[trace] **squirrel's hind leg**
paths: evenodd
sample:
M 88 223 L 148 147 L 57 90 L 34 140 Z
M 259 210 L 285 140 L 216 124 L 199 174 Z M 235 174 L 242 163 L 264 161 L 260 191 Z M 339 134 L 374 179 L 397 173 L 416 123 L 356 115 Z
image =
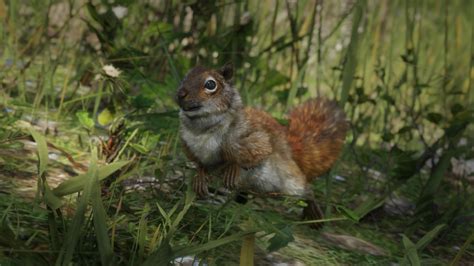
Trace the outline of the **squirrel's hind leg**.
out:
M 307 205 L 303 210 L 303 219 L 306 220 L 318 220 L 323 219 L 324 215 L 319 206 L 313 198 L 310 199 L 308 199 L 305 201 Z M 323 227 L 323 223 L 312 223 L 308 225 L 313 229 L 319 230 Z

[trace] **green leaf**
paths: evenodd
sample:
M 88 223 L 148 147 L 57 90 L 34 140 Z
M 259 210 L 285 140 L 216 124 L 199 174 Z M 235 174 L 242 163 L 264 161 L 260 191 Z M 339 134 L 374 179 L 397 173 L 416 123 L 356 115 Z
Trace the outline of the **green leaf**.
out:
M 343 206 L 340 205 L 336 207 L 338 211 L 340 211 L 344 216 L 353 221 L 357 222 L 359 221 L 361 217 L 355 212 Z
M 385 198 L 380 199 L 374 196 L 370 196 L 367 200 L 363 200 L 365 201 L 352 212 L 357 216 L 355 217 L 359 217 L 359 220 L 364 217 L 369 213 L 374 210 L 380 207 L 384 204 L 385 200 Z
M 421 265 L 416 247 L 414 243 L 405 235 L 402 235 L 402 241 L 405 248 L 405 255 L 404 260 L 405 262 L 407 258 L 408 260 L 410 265 L 413 266 L 419 266 Z M 401 263 L 404 264 L 406 263 Z
M 429 112 L 431 113 L 428 113 L 426 119 L 431 122 L 435 124 L 439 124 L 443 118 L 443 116 L 441 114 L 433 112 Z
M 258 90 L 257 94 L 255 95 L 260 95 L 271 90 L 275 89 L 275 87 L 288 83 L 291 79 L 287 76 L 275 69 L 271 69 L 266 73 L 265 78 Z
M 43 135 L 36 131 L 31 128 L 30 132 L 34 139 L 37 145 L 38 155 L 39 160 L 38 167 L 39 183 L 43 187 L 41 187 L 43 194 L 43 200 L 50 208 L 54 210 L 62 206 L 62 202 L 61 199 L 54 195 L 51 191 L 47 183 L 46 179 L 44 175 L 47 169 L 48 161 L 49 160 L 48 155 L 48 151 L 47 144 L 46 140 Z
M 451 112 L 454 116 L 455 115 L 465 110 L 464 106 L 458 103 L 456 103 L 451 106 Z
M 381 98 L 391 105 L 395 105 L 395 101 L 394 98 L 387 94 L 383 94 Z
M 450 165 L 451 158 L 453 157 L 454 153 L 454 149 L 447 149 L 441 156 L 439 160 L 436 165 L 432 168 L 431 174 L 423 188 L 417 204 L 417 208 L 416 212 L 423 211 L 422 205 L 424 207 L 430 206 L 430 204 L 433 200 L 436 193 L 445 175 L 445 173 Z
M 134 127 L 139 127 L 144 129 L 149 130 L 155 133 L 161 133 L 164 131 L 171 131 L 175 132 L 179 126 L 178 111 L 169 111 L 171 112 L 155 113 L 146 113 L 148 114 L 130 116 L 130 120 L 138 122 Z
M 63 182 L 54 189 L 53 190 L 54 194 L 59 197 L 71 194 L 83 190 L 84 186 L 88 182 L 89 174 L 82 174 L 75 177 L 69 179 Z M 124 166 L 130 162 L 128 161 L 123 161 L 119 162 L 115 162 L 108 165 L 103 166 L 98 169 L 98 179 L 101 180 L 105 179 L 107 177 Z
M 84 111 L 80 111 L 76 113 L 76 117 L 77 117 L 79 121 L 82 126 L 89 130 L 93 129 L 94 125 L 94 123 L 93 119 L 89 116 L 88 112 Z
M 99 181 L 99 175 L 96 162 L 96 158 L 94 158 L 91 164 L 90 169 L 91 178 L 93 183 L 91 195 L 92 207 L 93 215 L 94 229 L 96 236 L 100 255 L 101 259 L 102 265 L 113 265 L 113 250 L 111 244 L 107 227 L 107 217 L 105 209 L 102 202 L 101 193 L 101 187 Z
M 416 243 L 416 247 L 418 251 L 420 251 L 426 247 L 433 239 L 437 237 L 439 233 L 446 225 L 445 224 L 442 224 L 438 225 L 433 229 L 427 233 Z
M 148 154 L 150 152 L 148 148 L 142 145 L 134 143 L 130 143 L 129 145 L 135 150 L 142 154 Z
M 217 247 L 231 243 L 235 241 L 238 241 L 249 235 L 253 235 L 257 231 L 247 231 L 249 232 L 245 232 L 237 233 L 233 235 L 215 240 L 213 240 L 201 245 L 193 246 L 179 247 L 174 250 L 174 258 L 178 257 L 195 254 L 198 254 L 202 252 L 217 248 Z
M 410 126 L 406 126 L 402 127 L 399 131 L 398 129 L 398 134 L 402 134 L 410 132 L 412 129 L 412 127 Z
M 87 208 L 87 206 L 91 199 L 92 192 L 95 182 L 94 176 L 96 169 L 93 162 L 89 168 L 88 172 L 82 177 L 83 183 L 84 192 L 79 199 L 78 204 L 73 220 L 68 229 L 65 242 L 57 260 L 55 265 L 67 265 L 71 264 L 76 246 L 82 234 L 82 229 L 85 219 L 85 215 Z
M 474 122 L 474 111 L 468 110 L 464 110 L 466 111 L 461 111 L 454 116 L 450 122 L 449 127 L 445 129 L 445 132 L 448 138 L 453 138 L 462 134 L 466 128 L 469 124 Z
M 63 203 L 62 199 L 55 195 L 51 190 L 49 186 L 46 182 L 43 183 L 44 189 L 44 200 L 47 205 L 53 210 L 55 210 L 59 208 L 63 205 Z
M 464 254 L 470 246 L 471 244 L 474 240 L 474 229 L 471 234 L 466 240 L 463 245 L 450 264 L 450 266 L 459 265 L 459 261 Z
M 342 76 L 342 85 L 340 97 L 340 105 L 344 106 L 348 98 L 349 93 L 354 77 L 355 72 L 357 65 L 357 52 L 359 43 L 360 35 L 361 35 L 358 31 L 360 24 L 361 24 L 366 5 L 366 0 L 359 0 L 356 4 L 355 9 L 351 32 L 351 37 L 348 49 L 346 53 L 346 62 L 344 65 Z
M 387 142 L 391 141 L 394 137 L 394 135 L 390 132 L 386 131 L 388 132 L 386 132 L 382 135 L 382 139 Z
M 170 261 L 175 257 L 172 249 L 170 244 L 169 243 L 169 239 L 165 239 L 165 241 L 161 243 L 161 244 L 157 250 L 151 254 L 148 258 L 143 264 L 143 266 L 166 266 L 170 265 Z
M 149 108 L 154 104 L 155 100 L 152 96 L 144 95 L 146 94 L 142 93 L 132 98 L 132 106 L 138 109 L 144 109 Z
M 147 230 L 148 226 L 148 222 L 147 218 L 150 210 L 150 207 L 148 203 L 145 203 L 145 205 L 142 212 L 141 217 L 139 221 L 138 231 L 136 239 L 139 249 L 138 251 L 139 259 L 142 260 L 145 254 L 146 242 Z
M 294 240 L 292 228 L 291 226 L 287 226 L 282 229 L 275 232 L 275 234 L 269 241 L 270 244 L 267 249 L 270 253 L 284 247 Z
M 39 162 L 38 167 L 38 173 L 40 177 L 42 177 L 47 168 L 49 158 L 48 157 L 48 152 L 47 143 L 43 135 L 31 128 L 30 132 L 35 141 L 37 145 L 38 157 Z
M 106 108 L 102 110 L 97 117 L 97 121 L 100 125 L 105 126 L 109 124 L 113 121 L 114 117 L 114 114 L 107 108 Z

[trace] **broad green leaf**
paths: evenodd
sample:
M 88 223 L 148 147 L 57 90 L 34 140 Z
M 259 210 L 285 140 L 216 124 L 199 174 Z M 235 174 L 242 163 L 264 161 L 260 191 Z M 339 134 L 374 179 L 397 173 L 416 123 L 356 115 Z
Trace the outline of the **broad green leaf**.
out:
M 433 229 L 424 235 L 416 244 L 416 249 L 419 251 L 423 249 L 435 238 L 436 238 L 439 233 L 445 226 L 445 224 L 440 224 L 442 225 L 438 225 Z
M 114 117 L 114 115 L 108 108 L 104 108 L 99 114 L 97 118 L 97 121 L 100 125 L 105 126 L 109 124 L 113 121 Z
M 89 130 L 93 129 L 94 125 L 94 123 L 93 119 L 89 116 L 88 112 L 84 111 L 80 111 L 76 113 L 76 117 L 77 117 L 79 121 L 82 126 Z
M 402 235 L 402 241 L 405 248 L 405 255 L 404 260 L 408 259 L 409 263 L 409 265 L 414 266 L 419 266 L 421 265 L 416 247 L 414 243 L 405 235 Z M 405 263 L 407 262 L 403 263 L 401 264 L 407 264 Z
M 43 182 L 44 190 L 44 200 L 47 205 L 53 210 L 55 210 L 61 207 L 63 204 L 62 200 L 52 192 L 47 182 Z
M 84 186 L 88 182 L 89 174 L 82 174 L 67 180 L 63 182 L 57 187 L 52 191 L 55 195 L 59 197 L 71 194 L 83 190 Z M 128 161 L 122 161 L 120 162 L 115 162 L 108 165 L 103 166 L 98 169 L 98 177 L 99 181 L 104 179 L 130 162 Z
M 292 228 L 291 226 L 289 226 L 277 231 L 275 234 L 269 241 L 270 244 L 267 249 L 270 253 L 284 247 L 294 240 Z
M 140 144 L 132 143 L 128 144 L 135 150 L 143 154 L 148 154 L 150 152 L 148 148 Z

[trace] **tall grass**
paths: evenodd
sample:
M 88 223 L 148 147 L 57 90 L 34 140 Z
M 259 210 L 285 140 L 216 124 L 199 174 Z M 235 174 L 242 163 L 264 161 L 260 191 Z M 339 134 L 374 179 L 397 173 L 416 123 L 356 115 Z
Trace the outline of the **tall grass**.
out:
M 330 230 L 346 230 L 376 215 L 385 201 L 394 195 L 405 195 L 416 205 L 415 213 L 406 219 L 381 217 L 379 222 L 398 227 L 397 246 L 389 257 L 389 261 L 423 263 L 423 256 L 435 256 L 424 248 L 440 238 L 455 244 L 469 243 L 473 238 L 450 240 L 460 227 L 470 225 L 473 192 L 466 175 L 452 179 L 452 159 L 472 159 L 473 83 L 474 4 L 469 1 L 366 1 L 274 0 L 252 1 L 51 1 L 0 1 L 0 17 L 2 42 L 0 72 L 0 147 L 11 152 L 31 135 L 37 146 L 38 166 L 35 172 L 42 198 L 37 217 L 18 216 L 29 222 L 44 217 L 38 230 L 14 223 L 15 200 L 1 196 L 0 205 L 6 208 L 0 215 L 1 231 L 17 240 L 23 229 L 29 232 L 29 240 L 10 243 L 0 236 L 0 247 L 12 248 L 7 255 L 15 262 L 22 262 L 21 249 L 36 255 L 24 257 L 25 261 L 40 257 L 39 263 L 160 264 L 188 255 L 198 255 L 200 260 L 209 264 L 241 259 L 250 263 L 259 249 L 276 250 L 289 244 L 302 229 L 295 220 L 270 210 L 260 211 L 258 199 L 242 207 L 229 199 L 220 207 L 196 202 L 187 184 L 195 170 L 188 165 L 178 147 L 176 106 L 173 100 L 174 91 L 187 71 L 196 64 L 217 67 L 231 60 L 236 68 L 235 83 L 246 103 L 267 110 L 284 123 L 286 110 L 311 97 L 320 96 L 335 99 L 344 107 L 351 124 L 351 133 L 341 162 L 326 178 L 326 188 L 322 181 L 314 185 L 315 195 L 325 195 L 326 206 Z M 59 184 L 49 182 L 58 163 L 50 161 L 52 146 L 62 149 L 72 166 L 75 176 Z M 159 189 L 148 188 L 145 193 L 129 193 L 123 181 L 151 176 Z M 18 125 L 25 120 L 60 123 L 58 135 L 52 130 L 26 130 Z M 21 169 L 27 163 L 8 153 L 0 153 L 0 169 Z M 294 216 L 299 202 L 267 200 L 264 205 L 289 208 L 289 216 Z M 117 77 L 106 73 L 104 65 L 112 65 L 122 73 Z M 453 262 L 458 262 L 471 251 L 465 244 Z M 230 247 L 235 252 L 222 254 L 222 246 Z M 380 180 L 366 178 L 375 172 L 379 174 Z M 345 183 L 333 181 L 334 176 L 343 178 Z M 371 259 L 350 255 L 364 262 Z M 169 181 L 178 171 L 180 178 Z M 33 247 L 45 253 L 36 254 Z

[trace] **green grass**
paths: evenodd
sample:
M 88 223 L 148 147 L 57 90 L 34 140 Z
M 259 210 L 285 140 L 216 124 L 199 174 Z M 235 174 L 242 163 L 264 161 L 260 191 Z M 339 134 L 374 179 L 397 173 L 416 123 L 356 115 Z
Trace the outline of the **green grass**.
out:
M 234 265 L 255 259 L 257 265 L 274 261 L 291 262 L 300 261 L 310 265 L 389 265 L 393 263 L 443 265 L 451 263 L 465 264 L 474 260 L 472 241 L 474 194 L 468 176 L 454 176 L 451 158 L 468 160 L 473 158 L 473 67 L 474 5 L 469 1 L 316 1 L 218 1 L 214 3 L 169 1 L 93 1 L 93 5 L 80 1 L 24 1 L 0 0 L 0 265 L 45 264 L 165 265 L 176 257 L 193 256 L 209 265 Z M 235 83 L 246 104 L 262 108 L 284 122 L 286 110 L 310 97 L 322 96 L 338 100 L 344 107 L 352 128 L 340 160 L 331 172 L 314 183 L 314 191 L 330 219 L 322 232 L 316 232 L 299 223 L 301 206 L 298 200 L 288 198 L 270 199 L 253 198 L 245 206 L 234 202 L 233 194 L 206 201 L 195 200 L 189 185 L 195 170 L 182 153 L 177 136 L 177 108 L 173 100 L 174 92 L 185 73 L 196 64 L 219 66 L 231 60 L 236 68 Z M 372 243 L 386 252 L 386 256 L 376 256 L 338 245 L 324 237 L 325 233 L 351 236 Z M 383 209 L 383 202 L 393 195 L 403 196 L 415 206 L 414 213 L 390 216 Z M 117 78 L 105 72 L 104 65 L 112 65 L 122 72 Z M 122 18 L 112 12 L 119 5 L 127 7 L 127 15 Z M 439 233 L 432 229 L 445 225 Z M 435 167 L 423 166 L 427 160 Z

